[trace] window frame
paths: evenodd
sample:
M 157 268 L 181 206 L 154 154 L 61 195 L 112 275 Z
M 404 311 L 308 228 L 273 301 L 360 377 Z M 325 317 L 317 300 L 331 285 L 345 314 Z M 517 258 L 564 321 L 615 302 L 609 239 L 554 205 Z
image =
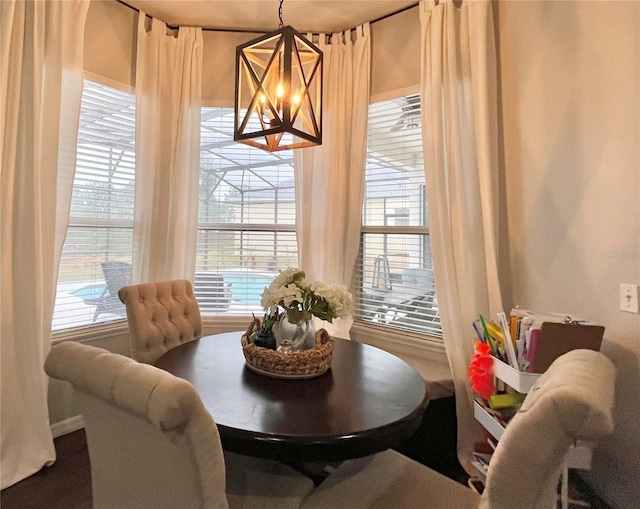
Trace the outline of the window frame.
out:
M 426 184 L 422 184 L 422 210 L 424 225 L 377 225 L 365 224 L 366 218 L 366 194 L 363 198 L 363 216 L 360 234 L 360 249 L 354 272 L 353 288 L 358 306 L 354 311 L 354 330 L 356 334 L 364 332 L 369 333 L 374 332 L 377 337 L 382 338 L 386 341 L 404 343 L 414 347 L 418 344 L 423 346 L 431 344 L 435 351 L 441 352 L 443 348 L 443 340 L 440 327 L 440 334 L 397 327 L 387 324 L 365 319 L 362 314 L 364 310 L 361 306 L 365 306 L 363 297 L 365 286 L 363 272 L 363 242 L 366 234 L 383 235 L 395 234 L 404 235 L 425 235 L 427 239 L 430 234 L 426 201 Z M 378 97 L 371 98 L 370 105 L 402 98 L 419 94 L 419 90 L 410 89 Z M 385 207 L 385 224 L 390 217 L 401 217 L 398 213 L 388 214 Z M 367 143 L 367 164 L 369 164 L 369 137 Z M 435 296 L 435 282 L 433 282 L 433 291 Z M 371 123 L 368 119 L 368 128 Z
M 197 226 L 198 236 L 196 267 L 196 280 L 205 268 L 211 275 L 218 270 L 223 271 L 227 270 L 251 273 L 252 269 L 258 271 L 258 278 L 264 278 L 266 273 L 272 273 L 269 280 L 277 274 L 270 269 L 258 267 L 250 267 L 251 249 L 246 249 L 244 241 L 234 247 L 240 248 L 237 256 L 240 261 L 239 266 L 212 265 L 211 267 L 200 267 L 198 259 L 202 256 L 200 242 L 204 232 L 225 232 L 234 233 L 242 237 L 246 234 L 264 233 L 273 235 L 274 240 L 279 233 L 290 233 L 295 240 L 296 229 L 295 216 L 295 204 L 293 208 L 294 219 L 290 220 L 291 209 L 279 217 L 278 200 L 274 201 L 272 221 L 279 219 L 285 222 L 258 222 L 260 212 L 249 221 L 243 223 L 246 212 L 252 213 L 251 205 L 272 202 L 258 200 L 252 203 L 251 199 L 245 201 L 244 193 L 272 191 L 276 199 L 281 189 L 294 194 L 293 200 L 284 200 L 283 203 L 295 203 L 295 182 L 280 188 L 266 175 L 259 175 L 260 170 L 271 168 L 277 176 L 281 165 L 291 167 L 291 179 L 293 179 L 293 154 L 291 150 L 271 153 L 234 141 L 233 134 L 234 109 L 228 105 L 202 104 L 202 118 L 214 119 L 228 117 L 223 121 L 224 129 L 214 123 L 209 129 L 213 132 L 219 133 L 220 139 L 207 140 L 202 135 L 200 141 L 201 159 L 205 146 L 210 151 L 213 145 L 222 150 L 219 154 L 212 152 L 214 171 L 221 171 L 221 180 L 225 182 L 225 176 L 229 172 L 249 172 L 249 180 L 254 177 L 265 184 L 265 189 L 252 189 L 250 183 L 248 189 L 235 188 L 242 197 L 238 200 L 231 200 L 227 203 L 237 206 L 240 212 L 233 222 L 199 221 Z M 219 311 L 215 310 L 219 303 L 212 299 L 211 305 L 214 309 L 201 308 L 202 319 L 236 318 L 241 317 L 245 320 L 253 315 L 261 316 L 263 312 L 262 308 L 252 304 L 243 305 L 232 301 L 231 310 Z M 223 153 L 222 149 L 227 146 L 234 146 L 237 154 L 251 159 L 251 155 L 255 154 L 255 160 L 248 163 L 242 163 L 233 159 L 233 154 Z M 204 288 L 196 289 L 196 296 L 200 294 L 206 300 L 208 291 Z M 217 170 L 214 165 L 218 159 L 227 164 L 233 161 L 234 165 L 224 165 Z M 227 285 L 227 277 L 241 277 L 236 275 L 224 276 Z M 230 285 L 232 297 L 235 283 Z M 209 294 L 218 295 L 221 293 L 215 290 Z M 276 262 L 278 269 L 285 268 Z M 295 255 L 297 266 L 297 241 Z M 229 132 L 225 131 L 228 123 L 230 128 Z M 274 242 L 274 252 L 278 243 Z M 245 179 L 243 174 L 242 182 L 244 186 Z M 200 170 L 203 171 L 202 158 Z M 267 216 L 272 212 L 267 210 Z
M 52 322 L 51 334 L 52 342 L 74 339 L 85 339 L 89 337 L 97 339 L 104 337 L 110 337 L 114 334 L 128 329 L 126 316 L 99 321 L 67 327 L 53 328 Z M 70 233 L 74 228 L 109 229 L 127 229 L 133 232 L 134 218 L 128 219 L 116 218 L 112 219 L 78 216 L 74 216 L 72 209 L 70 211 L 65 239 L 65 245 Z M 100 86 L 108 87 L 129 95 L 133 96 L 135 102 L 135 87 L 83 70 L 83 82 L 88 81 Z M 56 283 L 56 295 L 60 280 L 60 265 L 58 271 L 58 279 Z M 134 183 L 135 181 L 135 161 L 134 163 Z M 134 138 L 135 136 L 135 123 L 134 125 Z M 62 255 L 60 261 L 62 264 Z
M 396 346 L 405 347 L 410 351 L 414 351 L 416 347 L 426 348 L 440 355 L 443 351 L 442 338 L 421 332 L 395 328 L 362 320 L 355 315 L 352 331 L 354 337 L 365 335 L 370 338 L 373 332 L 378 342 L 393 342 Z M 52 330 L 52 342 L 69 340 L 96 339 L 109 338 L 125 333 L 129 329 L 125 318 L 102 322 L 98 322 L 65 329 Z M 288 232 L 296 234 L 296 223 L 290 224 L 275 223 L 270 225 L 258 223 L 232 223 L 198 222 L 198 231 L 209 230 L 251 232 Z M 203 315 L 203 324 L 214 333 L 238 329 L 244 327 L 247 315 Z M 398 227 L 405 233 L 429 235 L 429 226 L 384 226 L 362 225 L 360 236 L 367 233 L 380 234 L 398 233 Z M 70 217 L 68 227 L 130 227 L 129 222 L 121 219 L 108 220 Z M 135 87 L 84 71 L 83 78 L 99 84 L 111 87 L 126 93 L 135 94 Z M 388 95 L 378 100 L 385 100 L 406 95 L 411 91 L 404 90 L 400 95 Z M 202 107 L 217 107 L 216 105 L 203 103 Z M 355 294 L 362 289 L 353 288 Z

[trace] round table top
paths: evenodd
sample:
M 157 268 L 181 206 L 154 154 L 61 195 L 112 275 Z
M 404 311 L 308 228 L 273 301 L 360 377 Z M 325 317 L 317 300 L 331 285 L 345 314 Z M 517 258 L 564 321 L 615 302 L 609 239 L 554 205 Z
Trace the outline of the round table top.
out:
M 292 461 L 337 461 L 366 455 L 399 445 L 412 435 L 420 424 L 428 399 L 424 380 L 416 370 L 399 358 L 380 349 L 358 342 L 336 339 L 331 369 L 322 375 L 307 379 L 278 379 L 253 372 L 246 366 L 241 347 L 241 331 L 208 336 L 182 345 L 169 351 L 156 361 L 156 366 L 192 383 L 217 424 L 224 448 L 242 454 Z

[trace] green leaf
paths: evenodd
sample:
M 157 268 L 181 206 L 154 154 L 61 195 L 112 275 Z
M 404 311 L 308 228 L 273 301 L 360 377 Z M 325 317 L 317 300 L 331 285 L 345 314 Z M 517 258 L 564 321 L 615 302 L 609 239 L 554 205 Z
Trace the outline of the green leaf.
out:
M 304 312 L 300 311 L 296 308 L 292 308 L 287 311 L 287 319 L 288 319 L 290 323 L 296 324 L 303 320 L 304 320 Z

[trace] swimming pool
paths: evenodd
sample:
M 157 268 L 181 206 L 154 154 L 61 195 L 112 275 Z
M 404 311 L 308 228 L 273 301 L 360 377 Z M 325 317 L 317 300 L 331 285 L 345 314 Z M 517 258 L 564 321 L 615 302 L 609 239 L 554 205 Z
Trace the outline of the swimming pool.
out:
M 224 282 L 231 285 L 231 296 L 232 300 L 246 305 L 253 305 L 260 306 L 261 295 L 265 287 L 269 285 L 277 274 L 272 274 L 260 272 L 234 271 L 222 271 L 217 272 L 223 276 Z
M 78 289 L 74 290 L 68 293 L 74 296 L 83 299 L 93 299 L 97 298 L 102 297 L 106 290 L 106 284 L 89 284 L 91 285 L 84 286 Z

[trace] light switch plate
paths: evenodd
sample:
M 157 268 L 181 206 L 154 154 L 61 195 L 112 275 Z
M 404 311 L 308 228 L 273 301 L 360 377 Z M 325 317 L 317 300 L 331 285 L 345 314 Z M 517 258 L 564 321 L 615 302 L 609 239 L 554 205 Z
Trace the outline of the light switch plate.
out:
M 638 301 L 638 285 L 628 284 L 620 284 L 620 310 L 623 311 L 637 314 L 639 310 Z

